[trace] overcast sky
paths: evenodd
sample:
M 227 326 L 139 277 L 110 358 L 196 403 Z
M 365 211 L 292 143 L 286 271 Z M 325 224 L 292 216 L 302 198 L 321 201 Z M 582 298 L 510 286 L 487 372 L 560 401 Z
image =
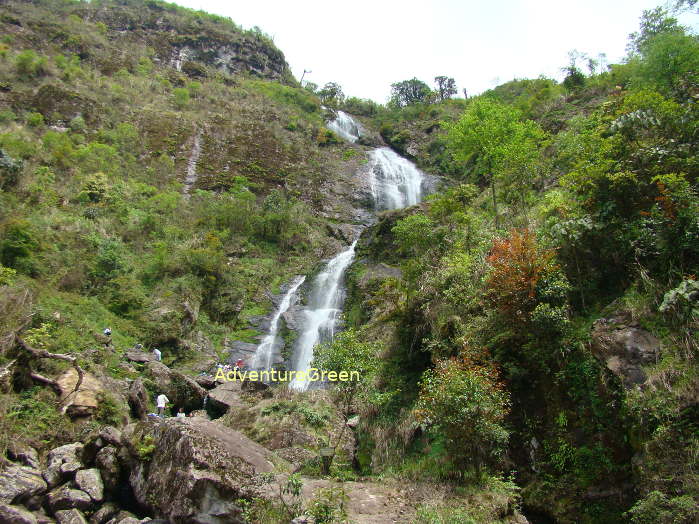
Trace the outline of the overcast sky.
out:
M 349 2 L 309 0 L 176 0 L 177 4 L 226 16 L 246 28 L 258 26 L 273 38 L 276 44 L 284 53 L 297 79 L 308 69 L 305 79 L 320 85 L 330 81 L 339 82 L 346 95 L 373 99 L 383 104 L 388 98 L 391 83 L 416 77 L 432 85 L 434 76 L 445 75 L 455 77 L 460 94 L 464 87 L 470 96 L 514 78 L 532 78 L 543 75 L 560 79 L 560 68 L 566 64 L 569 50 L 576 49 L 595 57 L 600 53 L 606 53 L 609 63 L 618 62 L 624 55 L 628 34 L 636 30 L 642 10 L 657 7 L 663 0 L 357 0 Z M 696 16 L 689 14 L 680 18 L 684 24 L 696 23 Z

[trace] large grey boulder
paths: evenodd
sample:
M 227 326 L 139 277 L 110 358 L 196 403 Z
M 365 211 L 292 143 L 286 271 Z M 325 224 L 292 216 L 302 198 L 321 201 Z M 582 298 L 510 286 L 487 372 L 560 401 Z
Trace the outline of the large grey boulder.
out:
M 240 397 L 241 391 L 241 382 L 237 381 L 227 381 L 217 387 L 209 392 L 209 398 L 208 403 L 213 409 L 221 414 L 228 412 L 233 407 L 240 406 L 242 401 Z
M 652 334 L 642 329 L 626 315 L 620 314 L 613 317 L 599 319 L 593 325 L 591 336 L 591 348 L 594 355 L 605 363 L 606 367 L 621 379 L 622 383 L 626 389 L 645 383 L 647 379 L 643 366 L 657 362 L 661 349 L 660 341 Z
M 103 483 L 107 490 L 112 491 L 118 488 L 121 472 L 121 468 L 118 457 L 118 450 L 113 446 L 106 446 L 99 451 L 95 458 L 95 464 L 97 468 L 99 468 Z
M 90 524 L 104 524 L 119 512 L 119 508 L 113 503 L 106 503 L 100 508 L 91 515 L 90 520 Z
M 93 505 L 93 501 L 87 493 L 81 490 L 71 488 L 66 484 L 50 492 L 47 498 L 48 504 L 53 512 L 60 510 L 71 509 L 78 509 L 85 510 L 90 509 Z
M 188 411 L 201 408 L 207 391 L 194 380 L 188 376 L 178 371 L 172 370 L 160 362 L 148 362 L 146 371 L 149 376 L 156 384 L 159 392 L 163 392 L 175 407 L 183 407 Z
M 14 461 L 35 469 L 40 469 L 40 463 L 38 453 L 34 448 L 13 442 L 8 445 L 7 453 L 10 459 Z
M 155 360 L 155 355 L 151 353 L 147 353 L 143 351 L 135 349 L 130 349 L 125 352 L 126 359 L 132 362 L 143 363 L 150 362 Z
M 70 509 L 68 510 L 62 510 L 56 511 L 55 516 L 59 524 L 88 524 L 84 516 L 79 510 L 75 509 Z
M 37 519 L 33 514 L 24 508 L 17 506 L 4 504 L 0 504 L 0 521 L 4 524 L 37 524 Z
M 180 419 L 168 419 L 154 423 L 144 422 L 134 426 L 129 445 L 132 461 L 130 481 L 134 495 L 140 504 L 151 509 L 157 517 L 166 519 L 175 524 L 194 523 L 244 523 L 240 508 L 235 501 L 242 497 L 248 498 L 260 495 L 255 475 L 272 471 L 271 453 L 267 450 L 238 432 L 217 423 L 198 418 Z M 141 443 L 148 440 L 156 446 L 147 459 L 142 458 Z
M 139 378 L 130 384 L 128 395 L 128 401 L 133 417 L 139 419 L 144 419 L 148 412 L 148 395 L 142 380 L 143 379 Z
M 78 488 L 88 494 L 93 501 L 99 503 L 104 499 L 104 486 L 99 469 L 92 468 L 94 469 L 79 470 L 75 476 L 75 483 Z
M 43 474 L 44 478 L 48 484 L 49 489 L 53 488 L 66 478 L 71 476 L 74 472 L 83 467 L 82 458 L 84 445 L 80 443 L 72 443 L 54 449 L 49 452 L 47 462 L 47 467 Z
M 41 475 L 40 471 L 29 467 L 16 465 L 10 465 L 0 473 L 0 503 L 10 504 L 17 503 L 22 503 L 27 500 L 36 495 L 43 494 L 47 489 L 47 484 Z

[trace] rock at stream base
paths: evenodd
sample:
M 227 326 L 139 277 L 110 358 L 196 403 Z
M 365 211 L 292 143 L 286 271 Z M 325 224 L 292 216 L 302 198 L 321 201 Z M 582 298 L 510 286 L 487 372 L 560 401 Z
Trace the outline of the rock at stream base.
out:
M 153 511 L 157 517 L 164 518 L 175 524 L 216 522 L 243 523 L 241 508 L 235 504 L 236 499 L 243 497 L 253 497 L 259 494 L 256 482 L 256 474 L 272 471 L 271 453 L 267 450 L 238 432 L 217 423 L 198 418 L 173 419 L 140 423 L 132 429 L 129 448 L 133 463 L 130 478 L 131 487 L 138 502 Z M 155 447 L 147 463 L 139 457 L 139 443 L 144 441 L 147 435 L 151 437 Z
M 84 517 L 82 513 L 76 509 L 71 509 L 69 510 L 61 510 L 56 512 L 55 516 L 59 524 L 88 524 Z
M 87 493 L 93 501 L 99 503 L 104 499 L 104 486 L 99 469 L 91 469 L 81 470 L 76 473 L 75 480 L 76 486 L 81 490 Z
M 24 508 L 17 506 L 2 504 L 0 504 L 0 522 L 7 524 L 37 524 L 37 520 L 35 516 Z
M 0 473 L 0 503 L 11 504 L 18 502 L 23 502 L 33 496 L 44 493 L 47 488 L 47 484 L 42 477 L 40 471 L 29 467 L 15 465 L 11 465 Z
M 55 487 L 63 480 L 82 467 L 82 463 L 81 459 L 84 447 L 83 444 L 77 442 L 58 447 L 52 450 L 48 453 L 47 467 L 43 474 L 44 478 L 48 484 L 49 489 Z
M 82 490 L 70 488 L 68 485 L 64 485 L 51 492 L 48 496 L 48 502 L 49 506 L 53 512 L 66 509 L 78 509 L 85 510 L 91 508 L 93 504 L 92 500 L 88 494 Z

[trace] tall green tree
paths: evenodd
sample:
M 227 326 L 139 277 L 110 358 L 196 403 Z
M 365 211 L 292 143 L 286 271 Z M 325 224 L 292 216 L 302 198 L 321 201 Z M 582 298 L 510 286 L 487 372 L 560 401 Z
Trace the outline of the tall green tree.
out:
M 540 159 L 540 144 L 547 134 L 533 120 L 522 120 L 519 110 L 484 97 L 474 99 L 459 120 L 452 124 L 446 124 L 447 133 L 447 146 L 456 161 L 465 165 L 474 161 L 476 173 L 487 180 L 491 188 L 496 227 L 499 227 L 498 207 L 496 187 L 500 182 L 506 190 L 514 190 L 523 202 L 525 191 L 530 184 L 535 169 Z
M 421 103 L 425 103 L 429 101 L 432 92 L 426 83 L 416 78 L 409 79 L 391 84 L 391 103 L 399 107 L 403 107 L 414 104 Z

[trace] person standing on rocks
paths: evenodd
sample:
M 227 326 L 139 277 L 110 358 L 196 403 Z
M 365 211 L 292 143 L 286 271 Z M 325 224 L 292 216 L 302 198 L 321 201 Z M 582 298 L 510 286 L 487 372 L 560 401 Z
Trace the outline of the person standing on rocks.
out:
M 162 393 L 157 397 L 156 404 L 157 402 L 157 407 L 158 415 L 162 417 L 164 416 L 166 405 L 170 402 L 168 398 L 163 394 Z
M 153 354 L 156 360 L 156 361 L 160 362 L 162 359 L 162 355 L 161 351 L 157 348 L 154 348 L 153 350 Z

